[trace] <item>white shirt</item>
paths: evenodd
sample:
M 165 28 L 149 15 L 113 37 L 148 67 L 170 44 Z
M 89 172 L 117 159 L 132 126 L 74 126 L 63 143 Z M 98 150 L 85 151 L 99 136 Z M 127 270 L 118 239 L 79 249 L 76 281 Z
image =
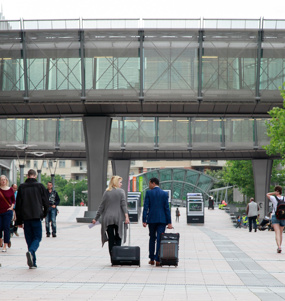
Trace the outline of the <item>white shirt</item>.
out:
M 272 215 L 275 215 L 275 213 L 277 206 L 278 202 L 273 194 L 272 196 L 271 194 L 270 199 L 271 203 L 272 201 L 273 206 Z M 280 196 L 276 196 L 279 200 L 283 200 L 283 196 L 279 195 Z

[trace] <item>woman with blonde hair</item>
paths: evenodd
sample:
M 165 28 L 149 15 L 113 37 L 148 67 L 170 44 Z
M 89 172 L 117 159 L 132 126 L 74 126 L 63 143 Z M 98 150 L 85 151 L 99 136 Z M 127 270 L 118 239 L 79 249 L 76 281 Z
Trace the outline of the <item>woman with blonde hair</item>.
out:
M 108 187 L 104 193 L 102 199 L 102 201 L 99 207 L 96 215 L 92 222 L 95 224 L 97 220 L 101 217 L 101 233 L 102 247 L 106 241 L 108 241 L 109 247 L 109 253 L 111 257 L 113 246 L 120 246 L 122 241 L 122 235 L 124 230 L 125 232 L 125 227 L 123 227 L 123 222 L 128 225 L 129 221 L 125 191 L 121 188 L 122 184 L 122 178 L 119 176 L 112 176 L 109 183 Z M 126 239 L 126 235 L 124 235 L 124 243 Z
M 7 250 L 7 246 L 11 247 L 10 246 L 10 226 L 13 215 L 13 209 L 15 202 L 15 198 L 13 189 L 9 186 L 9 182 L 6 176 L 1 174 L 0 179 L 0 232 L 4 231 L 4 246 L 2 250 L 2 252 L 6 252 Z M 2 247 L 3 243 L 2 236 L 0 239 L 0 246 Z

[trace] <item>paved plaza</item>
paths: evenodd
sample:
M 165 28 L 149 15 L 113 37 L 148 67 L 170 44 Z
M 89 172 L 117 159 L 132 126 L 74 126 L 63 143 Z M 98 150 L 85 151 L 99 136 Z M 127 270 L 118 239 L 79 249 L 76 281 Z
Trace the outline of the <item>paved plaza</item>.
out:
M 244 300 L 266 300 L 270 301 L 285 300 L 285 245 L 283 253 L 277 255 L 274 237 L 274 232 L 263 231 L 249 233 L 247 229 L 235 229 L 227 213 L 217 209 L 209 211 L 205 209 L 205 225 L 187 225 L 185 212 L 183 208 L 179 223 L 175 223 L 174 208 L 172 214 L 175 231 L 181 233 L 180 250 L 180 259 L 178 267 L 156 267 L 148 265 L 148 230 L 142 227 L 141 223 L 131 225 L 132 245 L 138 245 L 141 249 L 141 267 L 133 266 L 122 266 L 111 267 L 106 244 L 102 249 L 100 238 L 100 226 L 89 229 L 87 224 L 77 224 L 75 218 L 83 215 L 84 208 L 76 207 L 60 207 L 60 212 L 58 218 L 58 238 L 45 238 L 45 232 L 37 255 L 38 269 L 29 270 L 26 261 L 26 246 L 22 230 L 18 231 L 21 236 L 12 238 L 12 246 L 7 253 L 0 253 L 0 300 L 121 300 L 125 301 L 144 300 L 148 301 L 209 300 Z

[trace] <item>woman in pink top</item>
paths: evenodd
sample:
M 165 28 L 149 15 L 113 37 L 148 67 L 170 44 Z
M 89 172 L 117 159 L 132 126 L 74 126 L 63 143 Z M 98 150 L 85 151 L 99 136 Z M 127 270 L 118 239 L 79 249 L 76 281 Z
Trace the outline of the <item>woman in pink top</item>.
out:
M 0 232 L 4 231 L 4 246 L 2 250 L 2 252 L 6 252 L 7 250 L 8 243 L 10 242 L 10 225 L 13 215 L 13 209 L 15 202 L 14 192 L 12 188 L 10 187 L 9 186 L 9 182 L 6 176 L 1 174 L 0 179 Z M 0 240 L 0 247 L 2 247 L 3 243 L 2 237 Z

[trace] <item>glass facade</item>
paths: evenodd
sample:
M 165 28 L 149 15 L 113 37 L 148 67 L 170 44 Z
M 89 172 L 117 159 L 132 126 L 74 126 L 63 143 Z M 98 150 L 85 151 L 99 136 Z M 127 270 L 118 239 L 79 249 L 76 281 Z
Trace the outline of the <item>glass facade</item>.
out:
M 206 196 L 211 188 L 214 182 L 213 178 L 207 175 L 192 169 L 166 168 L 164 169 L 159 169 L 155 170 L 136 176 L 136 187 L 140 187 L 138 184 L 141 176 L 143 179 L 143 196 L 148 189 L 148 185 L 150 178 L 154 177 L 158 178 L 160 182 L 160 188 L 164 190 L 171 190 L 171 198 L 177 200 L 186 201 L 187 193 L 192 192 L 201 192 Z M 133 187 L 131 179 L 131 183 L 130 187 Z
M 201 118 L 129 117 L 117 117 L 112 120 L 112 124 L 109 145 L 110 151 L 119 151 L 123 150 L 132 151 L 150 151 L 154 150 L 169 151 L 203 150 L 242 150 L 261 149 L 270 142 L 266 132 L 265 122 L 269 119 L 253 118 Z M 1 133 L 0 148 L 3 149 L 15 144 L 25 144 L 36 145 L 34 149 L 42 149 L 49 150 L 57 147 L 63 150 L 85 150 L 85 142 L 82 118 L 10 118 L 8 119 L 0 119 L 0 127 Z M 196 179 L 187 179 L 188 182 L 194 183 Z M 161 176 L 164 177 L 162 170 Z
M 146 101 L 178 101 L 192 102 L 200 99 L 211 102 L 253 101 L 257 98 L 266 101 L 282 102 L 278 89 L 285 80 L 285 57 L 284 52 L 285 38 L 285 28 L 283 20 L 230 20 L 194 19 L 192 20 L 144 20 L 141 27 L 139 20 L 22 20 L 19 24 L 11 22 L 10 28 L 4 20 L 0 25 L 0 84 L 1 98 L 10 101 L 21 100 L 25 97 L 32 101 L 79 101 L 83 99 L 90 102 L 127 101 L 136 101 L 142 97 Z

